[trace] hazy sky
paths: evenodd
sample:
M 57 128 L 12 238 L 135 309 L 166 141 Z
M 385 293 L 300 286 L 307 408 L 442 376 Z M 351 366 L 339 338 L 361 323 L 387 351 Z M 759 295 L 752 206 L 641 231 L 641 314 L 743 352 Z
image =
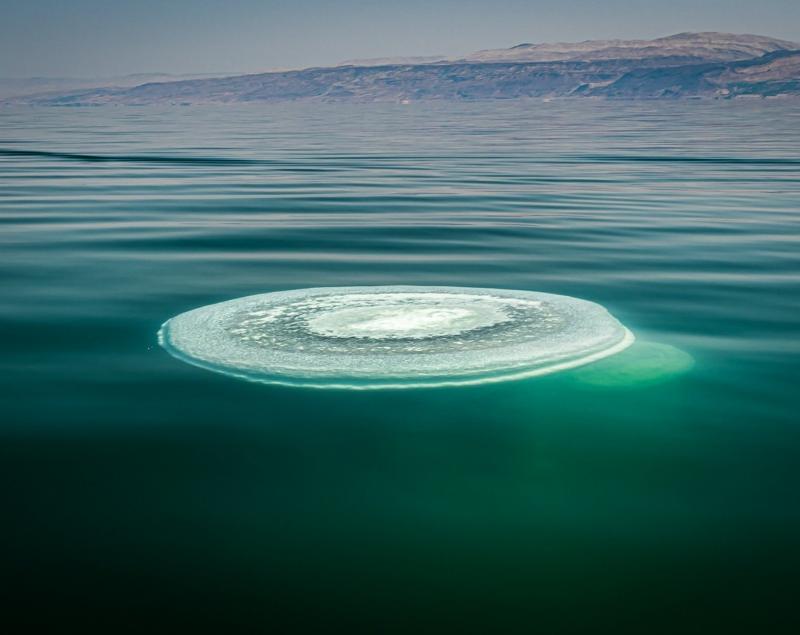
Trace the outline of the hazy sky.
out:
M 568 41 L 601 38 L 651 38 L 683 31 L 711 30 L 758 33 L 799 41 L 800 37 L 800 0 L 397 0 L 392 2 L 379 0 L 0 0 L 0 77 L 47 76 L 97 76 L 159 71 L 179 73 L 240 71 L 253 72 L 277 68 L 325 65 L 352 58 L 406 55 L 463 54 L 482 48 L 500 48 L 523 42 Z

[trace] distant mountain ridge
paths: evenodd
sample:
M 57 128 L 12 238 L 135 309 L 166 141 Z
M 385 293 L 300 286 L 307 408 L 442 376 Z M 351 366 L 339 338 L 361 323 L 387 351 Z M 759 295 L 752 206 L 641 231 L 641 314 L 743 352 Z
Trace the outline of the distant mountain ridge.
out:
M 669 99 L 692 98 L 800 97 L 800 44 L 763 36 L 707 32 L 679 34 L 653 40 L 602 40 L 568 44 L 523 44 L 507 49 L 481 51 L 459 60 L 418 59 L 399 63 L 392 60 L 375 60 L 349 65 L 181 81 L 152 82 L 132 87 L 112 87 L 6 99 L 0 103 L 62 106 L 167 104 L 242 103 L 269 101 L 324 101 L 405 102 L 424 100 L 455 100 L 544 98 Z
M 707 61 L 733 61 L 758 57 L 774 51 L 800 49 L 800 44 L 760 35 L 711 32 L 681 33 L 652 40 L 592 40 L 576 43 L 566 43 L 520 44 L 511 48 L 480 51 L 466 57 L 465 61 L 542 61 L 596 61 L 606 59 L 634 59 L 679 57 L 701 59 Z

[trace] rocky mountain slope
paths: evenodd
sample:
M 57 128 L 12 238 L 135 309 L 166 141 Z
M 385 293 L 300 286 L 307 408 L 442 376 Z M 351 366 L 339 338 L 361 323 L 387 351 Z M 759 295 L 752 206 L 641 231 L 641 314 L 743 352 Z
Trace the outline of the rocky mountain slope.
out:
M 534 44 L 521 44 L 511 48 L 480 51 L 466 57 L 466 61 L 488 62 L 507 61 L 559 61 L 572 60 L 591 61 L 617 59 L 680 58 L 686 60 L 721 61 L 733 61 L 758 57 L 774 51 L 800 49 L 797 43 L 759 35 L 710 32 L 682 33 L 652 40 L 592 40 L 578 43 Z

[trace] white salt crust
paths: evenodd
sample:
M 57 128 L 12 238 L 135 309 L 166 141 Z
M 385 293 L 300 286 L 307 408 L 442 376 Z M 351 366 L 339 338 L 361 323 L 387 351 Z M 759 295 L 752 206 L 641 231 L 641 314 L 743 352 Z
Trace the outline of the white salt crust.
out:
M 577 367 L 622 351 L 633 343 L 634 335 L 600 305 L 573 297 L 527 291 L 458 287 L 398 286 L 312 288 L 254 295 L 194 309 L 169 319 L 159 331 L 159 343 L 172 355 L 194 365 L 247 380 L 277 384 L 346 389 L 405 388 L 475 384 L 525 378 Z

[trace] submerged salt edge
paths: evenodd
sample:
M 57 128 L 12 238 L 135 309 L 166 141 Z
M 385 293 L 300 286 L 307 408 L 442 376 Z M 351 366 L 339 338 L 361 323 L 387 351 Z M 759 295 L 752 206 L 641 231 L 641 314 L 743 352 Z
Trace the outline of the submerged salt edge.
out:
M 293 380 L 288 377 L 258 375 L 221 367 L 189 356 L 172 347 L 162 339 L 163 326 L 159 334 L 159 343 L 175 358 L 197 367 L 254 383 L 293 387 L 303 387 L 320 389 L 360 390 L 405 389 L 472 386 L 527 379 L 571 369 L 590 364 L 623 351 L 634 343 L 635 335 L 625 327 L 625 336 L 615 347 L 583 358 L 554 365 L 548 367 L 495 375 L 488 374 L 471 378 L 462 378 L 450 381 L 443 379 L 426 382 L 418 381 L 399 381 L 382 383 L 378 380 L 364 380 L 370 383 L 358 383 L 354 381 L 334 381 L 317 383 L 313 380 L 304 380 L 299 377 Z

